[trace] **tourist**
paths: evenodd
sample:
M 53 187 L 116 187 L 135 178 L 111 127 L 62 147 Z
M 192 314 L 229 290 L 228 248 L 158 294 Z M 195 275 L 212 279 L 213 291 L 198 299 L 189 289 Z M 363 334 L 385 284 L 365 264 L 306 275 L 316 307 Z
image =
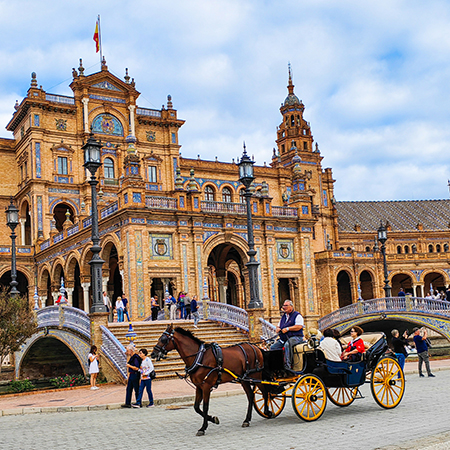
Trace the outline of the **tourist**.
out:
M 125 404 L 120 405 L 123 408 L 131 408 L 131 402 L 133 389 L 135 393 L 136 402 L 139 394 L 140 374 L 139 368 L 140 370 L 142 359 L 138 354 L 136 348 L 134 344 L 129 344 L 126 349 L 126 356 L 129 357 L 128 363 L 126 365 L 128 369 L 128 377 L 126 391 L 126 397 Z
M 178 318 L 180 319 L 184 319 L 185 307 L 184 298 L 184 294 L 185 293 L 181 292 L 180 293 L 177 300 L 177 304 Z
M 141 374 L 141 378 L 138 397 L 136 403 L 132 404 L 132 407 L 137 408 L 142 408 L 142 400 L 144 389 L 146 389 L 148 394 L 149 402 L 148 407 L 154 406 L 153 400 L 153 396 L 151 388 L 151 382 L 152 382 L 150 374 L 154 371 L 154 367 L 151 358 L 147 357 L 148 351 L 144 348 L 139 351 L 139 355 L 142 360 L 141 365 L 139 370 Z
M 190 305 L 191 312 L 194 319 L 194 328 L 198 328 L 199 316 L 198 308 L 197 297 L 198 296 L 194 295 L 191 300 Z
M 430 365 L 429 360 L 428 346 L 426 341 L 427 339 L 427 330 L 424 328 L 421 329 L 417 327 L 413 328 L 414 335 L 413 339 L 417 351 L 418 357 L 418 367 L 419 377 L 424 377 L 422 370 L 422 366 L 424 362 L 427 371 L 428 377 L 435 377 L 435 375 L 431 373 Z
M 151 298 L 151 315 L 152 321 L 156 321 L 157 319 L 159 309 L 159 305 L 156 296 L 152 297 Z
M 117 313 L 117 322 L 124 322 L 124 305 L 121 297 L 117 297 L 117 299 L 115 305 L 115 309 Z
M 104 290 L 103 292 L 103 302 L 105 306 L 108 313 L 109 313 L 112 305 L 111 306 L 111 302 L 106 292 Z
M 168 303 L 170 306 L 170 320 L 176 320 L 177 302 L 175 298 L 171 295 L 168 298 Z
M 189 320 L 192 318 L 191 315 L 191 298 L 190 298 L 188 293 L 185 292 L 184 303 L 185 301 L 185 314 L 184 318 Z
M 89 366 L 90 382 L 91 390 L 95 390 L 99 389 L 96 385 L 96 381 L 99 371 L 99 361 L 97 353 L 97 348 L 94 344 L 93 346 L 91 346 L 90 352 L 88 356 Z
M 407 329 L 403 334 L 403 340 L 399 335 L 399 331 L 396 329 L 392 329 L 391 333 L 393 337 L 391 343 L 392 341 L 392 347 L 402 370 L 404 369 L 405 360 L 409 353 L 405 350 L 408 343 L 407 341 L 408 333 Z
M 324 353 L 326 359 L 332 361 L 341 362 L 341 358 L 342 350 L 340 343 L 334 338 L 334 334 L 332 329 L 328 328 L 323 331 L 323 338 L 320 343 L 319 347 Z
M 400 290 L 397 295 L 399 297 L 404 297 L 406 296 L 405 292 L 403 288 L 400 288 Z
M 130 322 L 130 319 L 128 311 L 128 299 L 126 297 L 124 293 L 122 293 L 122 300 L 124 307 L 124 313 L 127 317 L 128 322 Z M 123 319 L 122 321 L 124 321 Z
M 271 346 L 270 350 L 279 350 L 284 349 L 285 368 L 289 370 L 291 367 L 291 356 L 294 346 L 305 341 L 303 332 L 304 324 L 304 320 L 300 313 L 294 310 L 294 306 L 292 300 L 286 299 L 283 305 L 283 309 L 284 313 L 280 320 L 276 330 L 280 338 Z
M 356 362 L 361 360 L 362 353 L 364 353 L 365 349 L 364 342 L 360 336 L 363 332 L 362 328 L 358 326 L 353 326 L 350 331 L 351 339 L 346 349 L 342 354 L 341 359 L 348 362 Z

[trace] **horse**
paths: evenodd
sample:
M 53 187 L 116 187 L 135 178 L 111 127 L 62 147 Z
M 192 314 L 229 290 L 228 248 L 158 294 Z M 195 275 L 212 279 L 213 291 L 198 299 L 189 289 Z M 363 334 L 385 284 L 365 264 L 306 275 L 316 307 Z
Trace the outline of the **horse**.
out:
M 160 337 L 152 352 L 151 357 L 158 360 L 166 356 L 168 352 L 174 349 L 178 351 L 186 366 L 186 378 L 188 374 L 196 389 L 194 407 L 195 411 L 203 417 L 203 424 L 196 435 L 200 436 L 204 435 L 209 422 L 219 424 L 219 418 L 208 415 L 210 396 L 212 389 L 220 384 L 237 380 L 242 386 L 247 396 L 248 402 L 247 414 L 241 427 L 248 427 L 251 421 L 254 392 L 251 384 L 256 383 L 267 398 L 266 388 L 257 381 L 262 379 L 263 361 L 263 352 L 256 346 L 247 342 L 230 346 L 222 349 L 216 344 L 206 344 L 195 336 L 191 332 L 180 327 L 174 328 L 171 323 Z M 271 415 L 265 401 L 265 414 Z M 203 401 L 203 409 L 200 408 Z

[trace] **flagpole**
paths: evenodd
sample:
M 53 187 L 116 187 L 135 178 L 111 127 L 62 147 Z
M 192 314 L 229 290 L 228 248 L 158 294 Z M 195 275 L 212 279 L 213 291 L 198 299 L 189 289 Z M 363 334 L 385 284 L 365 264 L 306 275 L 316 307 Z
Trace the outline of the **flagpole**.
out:
M 102 51 L 101 35 L 100 20 L 100 15 L 98 15 L 98 25 L 99 37 L 99 41 L 100 59 L 100 69 L 102 66 L 102 60 L 103 62 Z

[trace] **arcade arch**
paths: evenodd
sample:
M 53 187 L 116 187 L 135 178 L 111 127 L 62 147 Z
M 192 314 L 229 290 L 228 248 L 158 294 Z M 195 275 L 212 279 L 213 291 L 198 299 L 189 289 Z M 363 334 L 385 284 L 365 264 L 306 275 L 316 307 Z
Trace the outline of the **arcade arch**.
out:
M 372 275 L 369 271 L 365 270 L 363 270 L 360 274 L 359 278 L 360 282 L 361 296 L 364 300 L 374 299 L 374 287 Z
M 352 293 L 350 276 L 346 270 L 342 270 L 338 273 L 337 278 L 338 296 L 339 308 L 341 308 L 352 304 Z
M 412 282 L 412 278 L 410 274 L 402 273 L 393 276 L 391 280 L 392 292 L 392 296 L 397 296 L 401 288 L 403 288 L 405 293 L 410 294 L 414 296 L 414 291 Z

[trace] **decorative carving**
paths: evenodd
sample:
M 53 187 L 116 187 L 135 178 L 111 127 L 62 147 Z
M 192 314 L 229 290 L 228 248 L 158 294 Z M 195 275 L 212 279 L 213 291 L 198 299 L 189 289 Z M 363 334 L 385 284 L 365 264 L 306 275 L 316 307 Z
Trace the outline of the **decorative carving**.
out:
M 55 119 L 55 125 L 57 130 L 62 131 L 67 131 L 67 120 L 63 119 Z

